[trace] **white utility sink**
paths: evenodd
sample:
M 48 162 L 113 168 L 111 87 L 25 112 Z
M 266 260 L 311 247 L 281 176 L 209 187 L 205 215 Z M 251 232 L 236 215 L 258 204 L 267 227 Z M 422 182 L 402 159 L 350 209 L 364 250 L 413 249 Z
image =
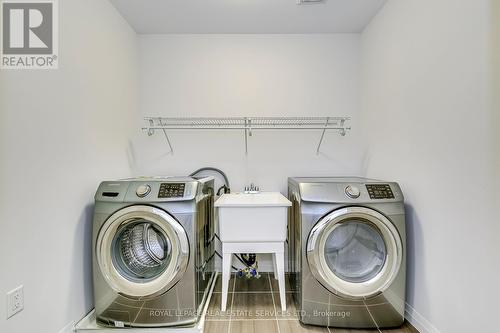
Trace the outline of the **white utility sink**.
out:
M 215 203 L 215 207 L 218 207 L 219 213 L 219 227 L 220 237 L 222 242 L 284 242 L 286 238 L 287 210 L 291 203 L 288 199 L 278 192 L 262 192 L 254 194 L 239 193 L 223 194 Z

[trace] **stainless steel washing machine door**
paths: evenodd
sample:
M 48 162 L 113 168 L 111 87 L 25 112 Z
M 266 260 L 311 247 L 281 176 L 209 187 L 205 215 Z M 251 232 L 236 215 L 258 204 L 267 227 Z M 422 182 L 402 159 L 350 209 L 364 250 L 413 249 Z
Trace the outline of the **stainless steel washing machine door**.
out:
M 345 298 L 356 299 L 363 299 L 375 296 L 386 290 L 397 276 L 403 257 L 403 251 L 401 238 L 396 228 L 387 217 L 374 210 L 363 207 L 346 207 L 332 212 L 321 219 L 310 232 L 307 244 L 307 257 L 309 266 L 313 275 L 322 285 L 333 293 Z
M 96 244 L 96 255 L 99 267 L 103 276 L 112 289 L 123 296 L 135 298 L 146 298 L 158 296 L 168 290 L 177 283 L 186 270 L 189 258 L 189 242 L 185 231 L 178 221 L 165 211 L 151 206 L 137 205 L 119 210 L 107 219 L 100 230 Z

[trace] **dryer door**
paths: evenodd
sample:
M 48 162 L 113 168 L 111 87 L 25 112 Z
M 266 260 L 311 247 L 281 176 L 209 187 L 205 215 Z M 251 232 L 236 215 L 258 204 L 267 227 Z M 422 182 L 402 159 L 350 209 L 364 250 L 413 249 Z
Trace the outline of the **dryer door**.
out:
M 307 259 L 313 276 L 326 288 L 337 295 L 353 299 L 361 299 L 375 296 L 384 291 L 391 285 L 398 273 L 403 257 L 402 241 L 396 228 L 385 216 L 374 210 L 362 207 L 347 207 L 332 212 L 321 219 L 310 232 L 307 244 Z
M 178 282 L 186 270 L 189 258 L 189 245 L 187 236 L 184 229 L 177 220 L 163 210 L 149 206 L 137 205 L 121 209 L 108 218 L 100 230 L 96 244 L 96 255 L 99 267 L 104 277 L 113 290 L 127 297 L 142 298 L 154 297 L 165 292 Z

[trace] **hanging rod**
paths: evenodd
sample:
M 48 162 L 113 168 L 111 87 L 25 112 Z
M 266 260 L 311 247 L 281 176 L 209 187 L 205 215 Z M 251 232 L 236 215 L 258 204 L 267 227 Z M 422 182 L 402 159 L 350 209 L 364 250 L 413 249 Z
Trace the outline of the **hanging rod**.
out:
M 217 130 L 243 130 L 245 135 L 245 151 L 248 152 L 248 137 L 252 135 L 252 130 L 276 130 L 280 129 L 287 130 L 321 130 L 321 136 L 316 151 L 318 155 L 327 129 L 338 131 L 341 136 L 345 136 L 347 131 L 352 128 L 346 126 L 346 122 L 350 121 L 350 117 L 215 117 L 193 117 L 195 118 L 181 117 L 174 118 L 168 117 L 145 117 L 146 126 L 142 128 L 150 136 L 154 134 L 157 129 L 163 132 L 172 153 L 173 149 L 167 131 L 172 130 L 192 130 L 201 129 L 206 130 L 210 129 Z

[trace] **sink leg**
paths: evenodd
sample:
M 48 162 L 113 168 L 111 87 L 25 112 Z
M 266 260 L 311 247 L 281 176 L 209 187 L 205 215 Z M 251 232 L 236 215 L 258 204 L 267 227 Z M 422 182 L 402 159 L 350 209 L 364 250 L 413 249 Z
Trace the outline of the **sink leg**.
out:
M 278 276 L 278 281 L 280 297 L 282 311 L 286 311 L 286 307 L 285 288 L 284 267 L 284 253 L 282 252 L 277 252 L 274 256 L 275 258 Z
M 272 256 L 273 269 L 274 275 L 274 279 L 278 279 L 277 267 L 276 262 L 276 256 L 274 253 Z
M 223 253 L 222 274 L 222 294 L 221 311 L 226 311 L 227 302 L 228 290 L 228 286 L 230 277 L 231 261 L 231 253 Z

